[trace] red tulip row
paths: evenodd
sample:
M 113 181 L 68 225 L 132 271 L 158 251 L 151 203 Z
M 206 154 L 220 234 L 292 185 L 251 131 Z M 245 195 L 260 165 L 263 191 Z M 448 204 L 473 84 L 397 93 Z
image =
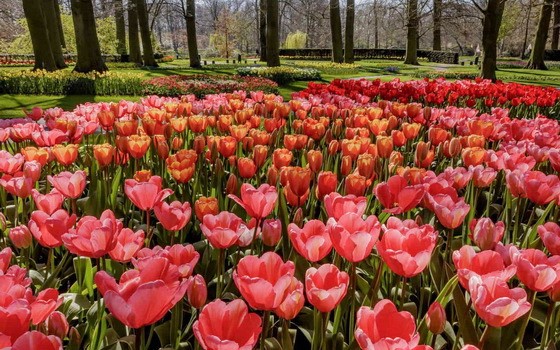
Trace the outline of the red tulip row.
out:
M 483 113 L 471 108 L 425 107 L 417 103 L 361 101 L 324 92 L 321 97 L 297 94 L 289 103 L 274 95 L 238 92 L 204 97 L 163 98 L 152 96 L 137 102 L 84 104 L 71 111 L 34 109 L 25 121 L 0 127 L 0 193 L 2 240 L 0 267 L 0 344 L 20 350 L 40 342 L 45 349 L 98 349 L 126 342 L 139 349 L 198 347 L 205 349 L 241 348 L 386 349 L 495 348 L 550 346 L 559 343 L 560 259 L 560 124 L 543 116 L 513 119 L 506 108 Z

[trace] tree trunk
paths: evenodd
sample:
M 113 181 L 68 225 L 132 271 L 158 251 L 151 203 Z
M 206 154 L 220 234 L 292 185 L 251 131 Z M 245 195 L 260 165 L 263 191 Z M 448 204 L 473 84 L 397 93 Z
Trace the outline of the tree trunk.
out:
M 54 6 L 56 14 L 56 19 L 58 28 L 59 38 L 61 46 L 61 47 L 66 48 L 66 44 L 62 24 L 61 14 L 60 7 L 58 0 L 54 0 Z
M 115 19 L 116 27 L 117 49 L 117 53 L 121 55 L 121 59 L 122 61 L 127 54 L 126 37 L 126 28 L 124 11 L 123 2 L 122 0 L 113 0 L 114 5 Z
M 354 63 L 354 27 L 355 7 L 354 0 L 347 0 L 346 17 L 345 29 L 344 58 L 344 63 Z
M 102 57 L 96 30 L 96 26 L 93 8 L 92 0 L 71 0 L 71 7 L 76 41 L 77 55 L 78 57 L 74 71 L 86 73 L 93 71 L 103 72 L 108 69 L 104 62 Z
M 418 41 L 418 0 L 408 0 L 407 3 L 408 10 L 407 21 L 407 38 L 405 64 L 418 65 L 417 57 Z
M 558 50 L 559 46 L 560 32 L 560 2 L 559 0 L 555 0 L 554 3 L 554 8 L 553 13 L 554 11 L 553 23 L 552 36 L 551 49 L 554 50 Z
M 46 22 L 43 13 L 41 3 L 35 0 L 23 0 L 23 8 L 30 34 L 35 58 L 34 70 L 40 69 L 44 69 L 48 71 L 53 71 L 57 69 L 57 66 L 53 55 L 48 33 Z
M 441 51 L 442 47 L 441 46 L 441 22 L 442 10 L 442 6 L 443 0 L 433 0 L 433 51 Z
M 505 0 L 489 0 L 486 9 L 484 13 L 482 46 L 483 56 L 481 66 L 481 76 L 486 79 L 496 80 L 496 71 L 497 67 L 496 63 L 497 57 L 497 41 L 498 37 L 505 5 Z
M 136 5 L 133 0 L 128 0 L 128 22 L 129 26 L 128 30 L 129 50 L 130 52 L 129 61 L 141 65 L 143 64 L 141 52 L 140 47 L 139 35 L 138 18 Z
M 47 28 L 49 41 L 50 43 L 51 49 L 56 66 L 59 69 L 65 68 L 68 66 L 65 63 L 62 50 L 62 45 L 60 39 L 59 28 L 57 18 L 56 10 L 55 8 L 56 4 L 56 0 L 44 0 L 42 3 L 42 9 L 45 21 Z
M 186 11 L 185 15 L 187 31 L 188 48 L 189 54 L 190 67 L 195 68 L 200 68 L 201 66 L 198 50 L 197 41 L 196 27 L 195 14 L 195 0 L 186 0 Z
M 332 53 L 332 61 L 336 63 L 343 63 L 343 56 L 342 29 L 340 13 L 340 9 L 339 0 L 330 0 L 330 27 L 331 31 Z
M 379 23 L 378 8 L 377 3 L 378 5 L 378 0 L 374 0 L 373 4 L 374 8 L 374 48 L 377 49 L 379 48 Z
M 267 20 L 266 22 L 267 14 L 267 0 L 259 0 L 259 15 L 258 13 L 259 23 L 260 57 L 260 62 L 266 62 L 267 60 Z
M 546 45 L 550 22 L 552 14 L 552 7 L 553 5 L 552 0 L 545 0 L 542 5 L 537 30 L 535 37 L 532 51 L 529 60 L 527 64 L 527 68 L 532 69 L 546 70 L 547 68 L 544 61 L 544 56 Z
M 278 0 L 267 0 L 266 9 L 267 16 L 266 19 L 266 50 L 267 66 L 272 67 L 280 66 L 279 49 L 279 11 Z
M 528 36 L 529 32 L 529 23 L 530 25 L 531 12 L 533 4 L 532 5 L 532 0 L 530 0 L 528 5 L 526 19 L 525 23 L 525 27 L 523 43 L 520 57 L 522 60 L 525 59 L 525 53 L 527 49 Z
M 148 15 L 145 0 L 135 0 L 136 8 L 137 8 L 138 22 L 140 29 L 141 38 L 142 42 L 143 56 L 144 66 L 157 67 L 158 65 L 155 60 L 150 29 L 149 24 Z

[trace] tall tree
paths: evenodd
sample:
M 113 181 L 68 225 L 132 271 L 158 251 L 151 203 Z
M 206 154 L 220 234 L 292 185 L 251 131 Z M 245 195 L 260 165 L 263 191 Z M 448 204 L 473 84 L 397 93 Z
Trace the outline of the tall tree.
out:
M 138 16 L 138 24 L 139 24 L 142 43 L 144 66 L 157 67 L 158 65 L 155 60 L 152 42 L 152 38 L 149 24 L 148 15 L 146 4 L 145 0 L 135 0 L 136 7 Z
M 266 50 L 267 66 L 272 67 L 280 66 L 279 49 L 279 7 L 278 0 L 266 0 L 266 46 Z
M 60 7 L 58 0 L 55 0 L 54 3 L 56 13 L 56 17 L 58 28 L 59 37 L 61 45 L 65 49 L 66 45 L 62 23 Z
M 186 8 L 185 15 L 187 34 L 190 67 L 195 68 L 201 68 L 201 63 L 199 57 L 197 42 L 196 26 L 195 15 L 195 0 L 186 0 Z
M 527 45 L 529 33 L 529 29 L 531 20 L 531 11 L 533 6 L 533 2 L 534 1 L 530 0 L 529 1 L 527 8 L 525 20 L 525 25 L 524 36 L 520 57 L 521 59 L 525 59 L 525 54 L 527 49 Z
M 433 0 L 433 51 L 441 51 L 441 24 L 442 10 L 443 0 Z
M 142 66 L 143 62 L 140 47 L 139 34 L 138 17 L 136 3 L 132 0 L 128 0 L 128 21 L 129 29 L 128 27 L 129 50 L 130 52 L 129 61 L 137 64 Z
M 127 55 L 126 36 L 126 29 L 124 9 L 123 4 L 123 0 L 113 0 L 116 27 L 117 49 L 117 53 L 121 55 L 121 60 Z
M 355 0 L 347 0 L 346 15 L 345 31 L 344 54 L 344 63 L 354 63 L 354 30 L 355 4 Z
M 65 63 L 62 50 L 61 35 L 59 31 L 58 20 L 56 10 L 56 0 L 42 0 L 42 8 L 45 21 L 47 27 L 48 35 L 49 40 L 54 60 L 56 65 L 59 69 L 67 67 Z
M 418 45 L 418 0 L 407 0 L 407 37 L 405 63 L 406 64 L 418 65 L 417 55 Z
M 486 79 L 496 80 L 497 60 L 497 41 L 504 11 L 506 0 L 488 0 L 487 5 L 485 9 L 480 9 L 484 15 L 483 20 L 483 26 L 482 49 L 483 55 L 481 65 L 481 76 Z
M 53 71 L 57 69 L 57 66 L 52 51 L 50 41 L 48 35 L 48 31 L 42 9 L 41 3 L 35 0 L 23 0 L 23 8 L 30 34 L 35 58 L 34 70 L 39 69 L 44 69 L 48 71 Z
M 102 57 L 96 29 L 96 25 L 93 8 L 92 0 L 71 0 L 71 9 L 73 20 L 76 40 L 77 60 L 74 71 L 81 72 L 88 72 L 95 71 L 102 72 L 108 70 L 104 62 Z
M 267 0 L 259 0 L 259 11 L 258 15 L 259 21 L 259 35 L 260 57 L 260 61 L 264 62 L 267 61 L 267 47 L 266 43 L 267 37 L 267 23 L 266 19 L 267 15 Z
M 343 63 L 343 55 L 342 30 L 339 0 L 330 0 L 330 27 L 331 31 L 332 53 L 332 61 L 336 63 Z
M 554 2 L 554 6 L 553 15 L 554 13 L 553 21 L 552 38 L 551 45 L 551 49 L 556 50 L 558 50 L 559 46 L 560 32 L 560 0 L 555 0 Z
M 544 1 L 541 7 L 541 11 L 538 24 L 537 29 L 534 40 L 531 55 L 527 64 L 527 68 L 533 69 L 546 70 L 547 68 L 544 61 L 544 56 L 548 34 L 550 22 L 552 14 L 552 8 L 553 4 L 552 0 L 544 0 Z

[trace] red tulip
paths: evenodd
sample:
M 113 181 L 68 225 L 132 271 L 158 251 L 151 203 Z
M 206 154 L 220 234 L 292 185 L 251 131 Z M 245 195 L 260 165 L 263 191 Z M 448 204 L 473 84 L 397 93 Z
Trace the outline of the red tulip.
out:
M 4 275 L 10 266 L 10 264 L 12 256 L 12 249 L 8 247 L 6 247 L 0 251 L 0 272 Z
M 444 330 L 446 322 L 446 315 L 445 311 L 439 302 L 435 301 L 429 308 L 426 315 L 426 324 L 429 330 L 434 334 L 441 334 Z
M 198 319 L 193 325 L 193 331 L 196 338 L 204 350 L 217 350 L 230 349 L 249 350 L 254 348 L 258 341 L 262 329 L 261 325 L 262 321 L 261 317 L 255 313 L 249 313 L 246 304 L 240 299 L 236 299 L 228 303 L 218 299 L 204 306 L 200 314 Z M 227 327 L 222 326 L 227 323 Z
M 499 241 L 501 241 L 505 231 L 505 227 L 504 222 L 500 221 L 495 224 L 492 222 L 490 218 L 482 218 L 478 219 L 474 219 L 471 221 L 469 226 L 470 230 L 469 238 L 482 250 L 489 250 L 493 249 Z
M 520 281 L 528 288 L 534 291 L 540 292 L 549 290 L 552 286 L 560 281 L 560 256 L 547 257 L 545 253 L 536 249 L 525 249 L 512 254 L 512 263 L 517 266 L 517 275 Z
M 208 214 L 217 215 L 219 212 L 218 206 L 218 202 L 217 198 L 213 197 L 201 197 L 195 201 L 195 212 L 196 216 L 201 223 L 205 215 Z
M 143 182 L 139 182 L 133 179 L 129 179 L 125 180 L 124 191 L 128 198 L 141 210 L 148 211 L 154 208 L 154 206 L 173 193 L 172 189 L 162 189 L 162 179 L 158 176 L 151 176 L 148 181 Z
M 440 194 L 432 195 L 428 194 L 429 200 L 440 223 L 445 227 L 449 229 L 454 229 L 460 226 L 463 222 L 470 209 L 470 205 L 465 202 L 463 198 L 459 198 L 456 202 L 452 198 L 445 194 Z
M 23 154 L 17 154 L 13 155 L 8 152 L 4 150 L 0 150 L 0 172 L 6 174 L 14 174 L 19 171 L 20 171 L 25 161 Z
M 305 277 L 305 288 L 308 301 L 321 312 L 330 312 L 340 303 L 346 294 L 349 281 L 349 277 L 347 273 L 338 269 L 335 265 L 329 264 L 323 264 L 318 269 L 313 267 L 309 268 L 306 272 Z
M 560 194 L 560 178 L 556 175 L 547 175 L 539 171 L 530 171 L 523 174 L 523 179 L 524 191 L 527 198 L 536 204 L 541 205 L 545 205 L 557 199 Z
M 30 231 L 27 226 L 21 225 L 10 229 L 9 233 L 9 237 L 13 245 L 17 248 L 23 249 L 27 248 L 31 245 L 32 241 L 32 236 Z
M 357 323 L 355 333 L 356 340 L 361 349 L 368 350 L 387 349 L 419 349 L 418 345 L 420 337 L 416 330 L 416 326 L 414 318 L 409 312 L 405 311 L 399 312 L 394 304 L 389 299 L 385 299 L 378 302 L 373 309 L 364 306 L 359 309 L 357 313 Z
M 38 209 L 50 215 L 62 207 L 62 204 L 64 200 L 64 196 L 56 189 L 52 189 L 50 193 L 44 195 L 35 189 L 32 189 L 32 196 L 36 206 Z
M 38 349 L 45 350 L 63 350 L 62 341 L 56 336 L 52 335 L 48 336 L 40 332 L 36 331 L 29 331 L 19 337 L 12 345 L 10 349 L 13 350 L 34 350 Z
M 483 279 L 490 277 L 500 278 L 506 282 L 514 276 L 516 272 L 516 268 L 513 264 L 506 267 L 502 258 L 498 252 L 488 250 L 476 253 L 472 246 L 463 246 L 460 250 L 453 252 L 452 258 L 459 278 L 459 283 L 467 290 L 470 278 L 477 275 Z
M 293 276 L 295 272 L 295 264 L 291 261 L 283 262 L 281 257 L 277 254 L 273 252 L 268 252 L 259 257 L 252 255 L 247 256 L 241 259 L 237 265 L 236 269 L 233 273 L 233 279 L 242 296 L 252 308 L 260 310 L 273 310 L 279 306 L 286 297 L 288 289 L 292 282 Z
M 240 194 L 241 192 L 241 198 L 231 194 L 227 196 L 232 199 L 246 211 L 249 216 L 258 220 L 267 217 L 275 207 L 278 195 L 276 188 L 267 184 L 262 184 L 259 188 L 255 189 L 252 185 L 245 183 L 241 187 Z
M 63 195 L 68 198 L 76 199 L 81 196 L 86 186 L 86 181 L 87 177 L 85 171 L 80 170 L 73 173 L 64 171 L 54 176 L 47 175 L 48 181 Z
M 10 338 L 11 343 L 15 342 L 18 338 L 28 330 L 31 322 L 31 313 L 29 303 L 24 299 L 17 299 L 8 305 L 0 307 L 0 334 L 4 335 Z
M 33 235 L 43 247 L 52 248 L 61 246 L 63 242 L 61 236 L 69 231 L 76 221 L 76 214 L 69 215 L 67 211 L 60 209 L 50 215 L 42 211 L 32 211 L 31 218 L 28 223 L 28 227 Z
M 280 240 L 282 236 L 282 223 L 280 219 L 267 219 L 263 221 L 261 236 L 264 245 L 272 247 L 277 245 Z
M 538 226 L 537 231 L 541 239 L 545 246 L 551 254 L 556 255 L 560 255 L 560 227 L 557 223 L 551 222 Z
M 143 265 L 142 270 L 128 270 L 121 276 L 119 284 L 104 271 L 97 272 L 95 276 L 95 282 L 110 312 L 121 322 L 129 327 L 137 329 L 154 323 L 161 319 L 174 305 L 182 299 L 188 286 L 187 280 L 182 280 L 176 267 L 170 263 L 166 258 L 154 257 Z M 147 308 L 146 302 L 150 302 Z
M 47 327 L 46 331 L 48 335 L 53 335 L 61 339 L 65 338 L 69 331 L 69 325 L 66 316 L 62 313 L 58 311 L 54 311 L 54 312 L 50 314 L 45 322 Z
M 337 175 L 332 172 L 328 171 L 320 171 L 317 177 L 316 197 L 320 200 L 323 200 L 325 196 L 335 191 L 338 183 Z
M 203 217 L 203 222 L 200 226 L 202 232 L 215 249 L 226 249 L 238 243 L 240 237 L 249 230 L 245 223 L 239 217 L 232 213 L 224 211 L 216 215 L 208 214 Z
M 189 278 L 189 284 L 187 290 L 187 296 L 189 303 L 193 307 L 197 309 L 201 308 L 206 304 L 207 298 L 207 288 L 206 283 L 204 279 L 201 275 L 196 275 Z
M 75 229 L 71 229 L 60 237 L 66 247 L 71 253 L 81 256 L 93 258 L 99 258 L 106 254 L 114 248 L 117 242 L 117 233 L 121 231 L 122 227 L 122 223 L 116 220 L 114 214 L 111 210 L 107 209 L 101 215 L 99 219 L 92 216 L 84 216 L 78 222 Z
M 28 177 L 22 176 L 17 176 L 5 175 L 0 178 L 0 185 L 9 193 L 14 196 L 22 198 L 26 198 L 30 196 L 35 185 L 34 179 Z
M 38 293 L 36 297 L 31 296 L 28 301 L 30 302 L 31 316 L 31 320 L 33 325 L 37 325 L 45 321 L 50 314 L 59 307 L 62 303 L 62 298 L 59 298 L 59 293 L 56 289 L 48 288 Z
M 293 278 L 290 285 L 287 289 L 287 295 L 278 307 L 273 311 L 277 316 L 286 320 L 290 320 L 296 317 L 303 307 L 305 302 L 303 283 L 295 278 Z
M 432 226 L 428 225 L 418 226 L 414 221 L 410 220 L 402 221 L 395 217 L 390 217 L 384 230 L 382 238 L 377 245 L 377 249 L 383 260 L 395 274 L 409 278 L 421 273 L 429 263 L 433 251 L 435 247 L 438 235 Z
M 345 214 L 338 220 L 331 218 L 327 221 L 327 226 L 331 240 L 336 251 L 347 260 L 354 263 L 364 260 L 370 255 L 373 248 L 379 237 L 381 226 L 378 220 L 374 215 L 368 216 L 365 220 L 355 213 L 350 212 Z
M 409 186 L 405 178 L 399 175 L 395 175 L 390 177 L 387 182 L 382 182 L 377 185 L 374 190 L 376 196 L 385 208 L 384 212 L 388 212 L 394 214 L 401 214 L 415 208 L 421 201 L 424 195 L 424 189 L 422 185 L 413 185 Z
M 182 203 L 178 201 L 175 201 L 169 204 L 167 202 L 161 201 L 154 206 L 154 212 L 156 216 L 164 228 L 169 231 L 178 231 L 184 228 L 190 219 L 191 217 L 192 211 L 190 203 L 186 202 Z
M 316 262 L 322 259 L 328 255 L 332 248 L 332 243 L 327 229 L 323 222 L 319 220 L 311 220 L 306 222 L 303 228 L 299 228 L 296 224 L 290 223 L 288 227 L 288 235 L 292 243 L 295 250 L 306 259 L 311 262 Z
M 482 279 L 477 276 L 473 276 L 469 281 L 469 290 L 474 308 L 480 318 L 492 327 L 503 327 L 518 319 L 531 310 L 531 304 L 527 300 L 527 295 L 524 289 L 520 288 L 516 288 L 510 289 L 506 282 L 502 279 L 497 277 L 489 277 Z
M 193 245 L 189 244 L 184 245 L 180 244 L 176 244 L 172 246 L 168 246 L 164 248 L 157 246 L 151 249 L 145 248 L 139 251 L 137 255 L 138 259 L 133 261 L 133 265 L 139 269 L 140 269 L 146 261 L 149 262 L 152 257 L 156 256 L 165 258 L 172 264 L 177 267 L 179 273 L 182 278 L 189 278 L 193 273 L 195 267 L 200 258 L 200 254 L 195 249 Z
M 329 217 L 331 217 L 337 220 L 343 215 L 349 212 L 352 212 L 362 216 L 365 212 L 367 205 L 367 199 L 364 197 L 358 197 L 351 195 L 343 196 L 338 193 L 334 192 L 325 196 L 324 199 L 325 208 Z
M 469 167 L 469 169 L 473 175 L 473 182 L 474 186 L 480 188 L 489 187 L 490 185 L 495 179 L 498 173 L 494 168 L 488 167 L 485 168 L 481 165 L 474 167 Z
M 120 262 L 129 262 L 143 246 L 144 244 L 145 235 L 143 230 L 139 230 L 135 232 L 128 228 L 123 228 L 116 236 L 116 243 L 113 249 L 110 251 L 108 253 L 111 259 Z

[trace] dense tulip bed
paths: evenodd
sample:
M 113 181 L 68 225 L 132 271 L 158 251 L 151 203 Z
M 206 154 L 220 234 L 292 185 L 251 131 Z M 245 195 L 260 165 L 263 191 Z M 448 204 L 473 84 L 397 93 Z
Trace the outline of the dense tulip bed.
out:
M 560 178 L 560 124 L 536 113 L 541 108 L 556 109 L 557 96 L 547 89 L 528 87 L 524 90 L 540 96 L 510 117 L 508 109 L 493 108 L 489 113 L 430 101 L 431 108 L 415 103 L 402 103 L 361 97 L 339 90 L 338 84 L 370 84 L 363 82 L 337 82 L 313 95 L 314 84 L 287 103 L 276 95 L 243 92 L 183 98 L 148 97 L 139 102 L 84 104 L 69 112 L 56 109 L 29 111 L 28 118 L 0 124 L 0 198 L 1 214 L 0 293 L 0 348 L 23 349 L 305 349 L 466 349 L 553 348 L 560 345 Z M 454 84 L 487 90 L 489 82 L 440 83 L 442 92 Z M 551 97 L 551 105 L 538 106 L 544 95 Z M 405 86 L 430 85 L 434 82 L 415 82 Z M 503 83 L 504 92 L 518 88 Z

